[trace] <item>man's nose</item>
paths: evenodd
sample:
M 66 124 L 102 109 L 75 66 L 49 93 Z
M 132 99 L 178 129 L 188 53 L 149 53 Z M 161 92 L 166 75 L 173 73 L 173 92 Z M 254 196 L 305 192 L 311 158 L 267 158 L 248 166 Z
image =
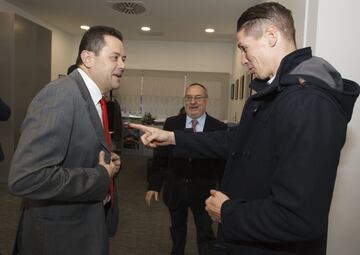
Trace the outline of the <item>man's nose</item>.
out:
M 119 58 L 118 62 L 117 63 L 118 68 L 124 69 L 125 65 L 125 64 L 122 58 Z
M 244 65 L 245 65 L 249 62 L 247 56 L 245 52 L 242 52 L 241 55 L 241 64 Z
M 194 97 L 192 97 L 190 103 L 192 104 L 196 104 L 197 102 L 196 98 Z
M 246 65 L 249 61 L 248 60 L 244 53 L 242 53 L 241 56 L 241 63 L 242 65 Z

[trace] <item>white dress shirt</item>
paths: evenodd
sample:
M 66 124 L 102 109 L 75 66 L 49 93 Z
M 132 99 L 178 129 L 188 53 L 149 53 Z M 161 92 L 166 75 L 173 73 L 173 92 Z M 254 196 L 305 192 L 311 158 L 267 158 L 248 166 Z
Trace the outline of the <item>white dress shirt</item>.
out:
M 274 80 L 276 76 L 274 74 L 274 76 L 270 78 L 267 82 L 268 85 L 272 85 L 271 84 Z
M 197 133 L 198 132 L 203 132 L 204 127 L 206 118 L 206 113 L 203 114 L 203 115 L 196 119 L 198 123 L 197 124 L 195 127 Z M 186 128 L 192 128 L 192 121 L 193 119 L 187 115 L 186 116 Z
M 100 90 L 96 84 L 81 68 L 77 68 L 78 73 L 79 72 L 83 79 L 87 88 L 88 88 L 90 95 L 93 101 L 99 115 L 101 122 L 102 120 L 102 112 L 101 108 L 100 101 L 102 97 L 102 94 Z

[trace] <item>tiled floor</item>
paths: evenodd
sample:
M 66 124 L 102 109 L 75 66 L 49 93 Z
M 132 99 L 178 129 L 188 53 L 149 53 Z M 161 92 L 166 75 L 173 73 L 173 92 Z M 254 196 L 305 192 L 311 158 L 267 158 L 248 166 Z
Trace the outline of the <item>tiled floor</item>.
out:
M 162 255 L 170 253 L 171 243 L 169 232 L 169 217 L 167 209 L 162 202 L 157 203 L 153 203 L 151 208 L 147 207 L 144 200 L 146 188 L 146 157 L 123 156 L 124 167 L 119 176 L 118 180 L 120 207 L 120 220 L 117 234 L 110 242 L 111 251 L 109 255 Z M 19 199 L 9 195 L 5 184 L 0 184 L 0 254 L 5 255 L 10 254 L 11 247 L 15 233 L 16 226 L 18 218 Z M 190 218 L 186 255 L 193 255 L 197 254 L 193 220 Z

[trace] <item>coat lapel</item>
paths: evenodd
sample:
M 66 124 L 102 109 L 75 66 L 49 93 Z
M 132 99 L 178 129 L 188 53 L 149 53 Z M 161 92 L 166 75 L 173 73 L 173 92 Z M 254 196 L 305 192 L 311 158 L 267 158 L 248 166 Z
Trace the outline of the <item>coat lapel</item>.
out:
M 186 128 L 186 114 L 181 114 L 180 116 L 179 114 L 175 120 L 177 120 L 174 123 L 174 129 L 177 130 L 177 129 L 180 130 L 185 130 L 187 132 L 191 130 L 190 128 Z
M 106 141 L 103 128 L 100 117 L 99 116 L 90 94 L 81 76 L 78 71 L 75 71 L 70 74 L 75 80 L 78 86 L 82 96 L 84 99 L 86 103 L 90 118 L 93 126 L 97 134 L 97 136 L 100 142 L 104 148 L 105 149 L 109 152 L 110 152 Z
M 186 114 L 182 114 L 181 116 L 180 114 L 177 122 L 177 126 L 176 128 L 182 129 L 186 129 Z
M 206 112 L 206 118 L 205 120 L 203 132 L 207 132 L 212 131 L 213 127 L 211 124 L 212 124 L 211 122 L 211 118 Z

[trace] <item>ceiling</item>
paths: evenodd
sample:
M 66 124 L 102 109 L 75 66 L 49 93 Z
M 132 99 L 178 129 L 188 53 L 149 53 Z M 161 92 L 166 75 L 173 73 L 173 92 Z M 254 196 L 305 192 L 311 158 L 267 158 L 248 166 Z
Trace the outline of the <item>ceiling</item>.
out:
M 114 0 L 5 0 L 44 21 L 65 31 L 74 35 L 81 35 L 84 31 L 79 28 L 81 24 L 86 24 L 90 26 L 97 25 L 106 25 L 115 27 L 122 32 L 126 40 L 157 40 L 176 41 L 199 42 L 234 42 L 236 26 L 236 22 L 240 14 L 249 7 L 263 1 L 259 0 L 143 0 L 141 1 L 129 0 L 125 2 L 140 2 L 146 9 L 144 13 L 140 14 L 127 14 L 116 11 L 112 8 L 113 4 L 122 1 Z M 140 27 L 145 25 L 150 26 L 152 29 L 149 33 L 141 32 Z M 213 27 L 216 33 L 210 34 L 206 34 L 203 30 L 207 27 Z

